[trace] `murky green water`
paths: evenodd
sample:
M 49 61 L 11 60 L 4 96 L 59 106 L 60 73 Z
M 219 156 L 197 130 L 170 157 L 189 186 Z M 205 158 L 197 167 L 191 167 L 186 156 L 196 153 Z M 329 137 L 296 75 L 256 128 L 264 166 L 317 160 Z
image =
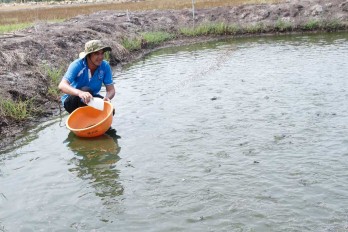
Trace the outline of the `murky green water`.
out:
M 69 133 L 64 125 L 66 118 L 53 120 L 33 129 L 23 141 L 17 143 L 13 149 L 0 154 L 0 231 L 266 231 L 348 231 L 348 33 L 321 35 L 243 39 L 161 50 L 125 69 L 117 75 L 117 97 L 112 101 L 117 110 L 113 123 L 118 135 L 112 133 L 93 140 L 80 139 Z

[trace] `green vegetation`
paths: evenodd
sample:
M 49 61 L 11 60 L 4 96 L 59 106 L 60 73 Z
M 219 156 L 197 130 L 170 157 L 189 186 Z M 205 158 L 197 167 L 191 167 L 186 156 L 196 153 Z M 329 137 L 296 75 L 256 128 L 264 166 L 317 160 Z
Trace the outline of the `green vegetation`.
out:
M 228 25 L 225 23 L 205 23 L 207 24 L 202 24 L 195 27 L 190 27 L 180 28 L 177 34 L 173 34 L 166 32 L 161 31 L 157 32 L 146 32 L 140 33 L 140 36 L 135 38 L 124 38 L 120 41 L 123 47 L 130 51 L 138 50 L 142 48 L 150 48 L 169 40 L 182 36 L 194 37 L 196 36 L 219 35 L 233 35 L 247 33 L 261 33 L 267 30 L 264 24 L 260 23 L 253 25 L 249 25 L 244 28 L 237 25 Z
M 23 100 L 19 100 L 15 101 L 11 99 L 4 99 L 0 98 L 0 115 L 5 117 L 9 117 L 18 121 L 20 121 L 26 119 L 30 117 L 38 111 L 34 108 L 33 100 L 35 99 Z
M 277 20 L 274 26 L 276 31 L 283 32 L 285 32 L 293 30 L 293 26 L 291 22 L 281 20 Z
M 185 28 L 181 28 L 179 32 L 181 35 L 195 37 L 193 36 L 216 35 L 228 35 L 249 34 L 254 34 L 266 32 L 270 29 L 265 25 L 263 23 L 251 24 L 243 26 L 235 25 L 237 24 L 228 25 L 224 23 L 216 23 L 214 24 L 210 23 L 206 23 L 208 24 L 203 24 L 196 26 L 198 27 Z
M 322 21 L 310 20 L 298 25 L 287 21 L 279 20 L 273 25 L 268 25 L 261 22 L 254 24 L 250 24 L 242 26 L 234 24 L 229 25 L 225 23 L 207 23 L 198 25 L 195 27 L 188 27 L 180 28 L 177 34 L 171 34 L 167 32 L 146 32 L 140 33 L 139 37 L 133 38 L 125 38 L 120 41 L 123 47 L 130 51 L 140 50 L 142 48 L 150 48 L 162 43 L 162 42 L 176 38 L 181 36 L 188 37 L 205 36 L 232 35 L 255 34 L 274 32 L 308 31 L 319 30 L 333 31 L 346 28 L 347 26 L 337 20 L 327 21 Z
M 240 29 L 236 26 L 229 26 L 224 23 L 205 23 L 207 24 L 203 24 L 196 26 L 198 27 L 185 28 L 181 28 L 179 32 L 181 34 L 185 36 L 192 36 L 211 35 L 219 35 L 234 34 L 238 32 L 239 30 Z
M 6 99 L 0 98 L 0 116 L 4 117 L 8 117 L 18 121 L 21 121 L 38 114 L 43 111 L 39 108 L 38 108 L 34 101 L 36 97 L 29 99 L 22 100 L 24 99 L 11 100 L 13 99 Z M 58 99 L 60 95 L 60 90 L 58 89 L 58 85 L 61 79 L 63 74 L 62 69 L 51 68 L 46 65 L 42 65 L 42 70 L 44 71 L 44 75 L 48 77 L 48 85 L 47 87 L 48 95 Z
M 17 31 L 27 28 L 31 27 L 35 24 L 33 23 L 7 23 L 9 24 L 0 25 L 0 34 L 2 34 Z M 60 22 L 64 21 L 64 19 L 54 19 L 47 21 L 49 23 Z
M 43 69 L 45 74 L 48 78 L 48 94 L 55 98 L 58 98 L 60 95 L 60 91 L 58 88 L 59 83 L 63 75 L 63 69 L 61 68 L 58 69 L 54 68 L 50 68 L 49 66 L 45 65 L 43 65 L 42 68 Z
M 11 32 L 27 28 L 33 26 L 33 23 L 20 23 L 16 24 L 12 24 L 0 25 L 0 34 Z
M 163 42 L 174 38 L 175 37 L 174 35 L 167 32 L 159 31 L 157 32 L 147 32 L 141 33 L 142 38 L 143 42 L 145 42 L 147 46 L 153 46 L 159 44 Z
M 302 25 L 301 28 L 304 30 L 316 30 L 320 28 L 320 24 L 319 21 L 315 20 L 309 20 L 309 21 Z
M 130 51 L 133 51 L 138 50 L 142 48 L 146 48 L 153 47 L 163 42 L 174 38 L 175 36 L 174 35 L 167 32 L 159 31 L 155 32 L 146 32 L 140 33 L 140 36 L 135 38 L 125 38 L 121 40 L 121 43 L 123 47 Z
M 123 38 L 121 41 L 121 45 L 125 48 L 130 51 L 139 50 L 141 47 L 141 39 L 137 38 Z
M 332 19 L 334 20 L 329 20 L 322 23 L 322 27 L 328 31 L 336 31 L 342 29 L 343 29 L 346 27 L 337 19 Z
M 334 20 L 321 21 L 315 20 L 310 20 L 302 25 L 301 28 L 302 30 L 309 31 L 318 30 L 331 31 L 335 31 L 346 28 L 346 24 L 345 26 L 343 23 L 336 19 L 332 19 Z
M 267 26 L 260 22 L 255 24 L 249 25 L 247 25 L 245 29 L 245 32 L 248 33 L 253 34 L 262 33 L 267 31 Z
M 241 26 L 240 26 L 236 24 L 231 24 L 233 25 L 229 25 L 228 28 L 229 33 L 233 35 L 240 33 L 242 33 L 242 29 Z

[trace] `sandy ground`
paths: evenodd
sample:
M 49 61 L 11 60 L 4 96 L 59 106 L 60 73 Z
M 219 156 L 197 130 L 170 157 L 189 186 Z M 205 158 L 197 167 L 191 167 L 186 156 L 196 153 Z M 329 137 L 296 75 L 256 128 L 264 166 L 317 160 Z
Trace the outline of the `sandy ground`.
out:
M 33 99 L 33 105 L 41 111 L 26 121 L 17 121 L 0 115 L 0 149 L 3 149 L 19 138 L 28 127 L 59 114 L 59 100 L 47 95 L 49 81 L 40 67 L 44 64 L 57 68 L 66 69 L 70 62 L 74 60 L 82 50 L 85 42 L 92 39 L 102 39 L 113 48 L 110 62 L 112 66 L 125 64 L 138 58 L 154 49 L 144 45 L 141 50 L 134 52 L 129 52 L 120 45 L 120 41 L 124 38 L 130 38 L 138 36 L 140 32 L 149 31 L 167 31 L 173 34 L 183 27 L 189 27 L 193 26 L 192 14 L 191 10 L 182 10 L 178 11 L 171 10 L 167 11 L 159 11 L 137 12 L 128 14 L 124 12 L 110 11 L 103 11 L 88 15 L 82 15 L 60 23 L 40 23 L 17 34 L 0 36 L 0 97 L 4 99 L 9 98 L 15 100 Z M 228 24 L 247 25 L 258 23 L 273 25 L 279 20 L 286 21 L 296 25 L 312 19 L 319 20 L 337 20 L 348 25 L 348 0 L 292 0 L 284 3 L 276 4 L 245 5 L 232 7 L 223 7 L 200 10 L 196 10 L 195 25 L 207 22 L 224 22 Z M 180 38 L 167 42 L 161 46 L 174 46 L 182 44 L 215 39 L 219 37 L 197 37 L 195 38 Z

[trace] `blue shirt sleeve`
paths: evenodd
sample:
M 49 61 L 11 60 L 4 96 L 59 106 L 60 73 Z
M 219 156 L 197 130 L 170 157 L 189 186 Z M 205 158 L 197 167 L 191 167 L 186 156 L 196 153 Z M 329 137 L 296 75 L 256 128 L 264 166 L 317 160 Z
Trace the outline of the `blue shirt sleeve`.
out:
M 104 61 L 103 61 L 105 65 L 104 69 L 105 73 L 103 81 L 104 85 L 106 86 L 114 84 L 112 77 L 112 73 L 111 68 L 108 62 Z
M 75 79 L 78 75 L 81 70 L 80 63 L 79 65 L 79 60 L 76 60 L 70 64 L 63 78 L 69 81 L 69 83 L 73 83 Z

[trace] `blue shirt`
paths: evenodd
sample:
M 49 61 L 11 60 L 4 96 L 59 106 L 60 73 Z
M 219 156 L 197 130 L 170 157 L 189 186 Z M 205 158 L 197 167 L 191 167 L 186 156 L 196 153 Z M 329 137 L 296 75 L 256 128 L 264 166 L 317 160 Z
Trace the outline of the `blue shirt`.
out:
M 89 69 L 87 65 L 86 57 L 82 59 L 77 59 L 70 64 L 66 73 L 64 74 L 63 79 L 66 79 L 71 85 L 73 87 L 77 89 L 81 89 L 83 87 L 89 87 L 92 91 L 94 96 L 98 94 L 101 89 L 103 83 L 106 86 L 114 84 L 112 78 L 112 73 L 110 65 L 107 61 L 103 60 L 101 64 L 95 71 L 92 77 L 89 79 Z M 69 95 L 65 93 L 61 98 L 62 103 L 64 104 L 64 102 Z

